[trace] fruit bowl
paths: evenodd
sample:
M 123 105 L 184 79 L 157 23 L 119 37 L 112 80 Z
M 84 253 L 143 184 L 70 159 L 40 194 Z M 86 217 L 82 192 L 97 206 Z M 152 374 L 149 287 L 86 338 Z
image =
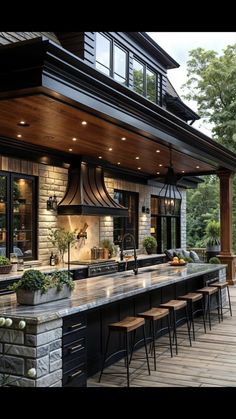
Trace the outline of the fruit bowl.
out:
M 174 262 L 170 262 L 169 265 L 172 266 L 178 267 L 179 266 L 183 266 L 187 265 L 187 262 L 176 263 Z

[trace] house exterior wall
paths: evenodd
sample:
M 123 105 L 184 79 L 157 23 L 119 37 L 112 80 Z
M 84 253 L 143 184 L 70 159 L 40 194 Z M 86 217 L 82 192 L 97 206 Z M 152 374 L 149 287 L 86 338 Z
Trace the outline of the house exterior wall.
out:
M 88 224 L 87 234 L 88 238 L 81 238 L 75 248 L 71 248 L 71 259 L 85 259 L 90 258 L 90 249 L 94 246 L 99 246 L 99 242 L 104 238 L 108 238 L 113 242 L 113 218 L 105 216 L 104 217 L 94 216 L 59 216 L 54 212 L 48 211 L 46 207 L 49 196 L 56 195 L 59 202 L 65 194 L 68 177 L 68 170 L 63 168 L 42 164 L 35 163 L 28 161 L 0 156 L 0 170 L 38 176 L 38 259 L 44 264 L 48 264 L 51 251 L 56 252 L 56 250 L 50 242 L 48 236 L 51 228 L 55 228 L 61 226 L 71 231 L 75 229 L 79 230 L 83 227 L 85 222 Z M 142 243 L 143 237 L 150 234 L 150 220 L 151 214 L 142 214 L 142 206 L 151 208 L 151 195 L 157 195 L 160 188 L 111 178 L 105 178 L 105 183 L 108 191 L 113 197 L 114 193 L 114 189 L 118 189 L 135 192 L 139 192 L 139 251 L 143 252 Z M 181 246 L 185 248 L 186 242 L 186 193 L 182 191 L 183 198 L 182 203 L 181 232 Z

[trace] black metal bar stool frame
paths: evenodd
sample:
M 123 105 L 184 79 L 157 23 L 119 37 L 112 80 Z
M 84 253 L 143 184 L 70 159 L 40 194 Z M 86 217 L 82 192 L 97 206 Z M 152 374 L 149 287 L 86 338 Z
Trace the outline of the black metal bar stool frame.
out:
M 104 356 L 101 370 L 98 382 L 100 383 L 103 374 L 116 374 L 117 376 L 117 373 L 108 372 L 104 372 L 105 363 L 114 356 L 118 354 L 118 353 L 125 352 L 125 360 L 127 380 L 127 387 L 131 386 L 130 385 L 130 375 L 129 366 L 131 362 L 133 354 L 133 353 L 135 346 L 141 341 L 139 341 L 135 343 L 135 336 L 137 328 L 131 331 L 117 330 L 110 330 L 110 327 L 109 329 L 108 336 L 107 338 Z M 124 335 L 124 349 L 114 352 L 107 357 L 111 332 L 116 332 L 125 334 Z M 141 326 L 143 331 L 143 339 L 145 348 L 146 358 L 148 369 L 149 376 L 151 374 L 148 355 L 146 337 L 145 328 L 145 324 Z M 133 334 L 133 343 L 129 338 L 129 334 Z M 128 350 L 131 345 L 131 351 Z M 130 358 L 129 355 L 129 351 L 130 353 Z

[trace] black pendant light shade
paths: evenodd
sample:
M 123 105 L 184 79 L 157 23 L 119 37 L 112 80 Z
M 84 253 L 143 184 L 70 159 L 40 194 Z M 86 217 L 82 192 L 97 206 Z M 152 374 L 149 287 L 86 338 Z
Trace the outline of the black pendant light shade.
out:
M 167 173 L 166 175 L 164 184 L 159 193 L 160 205 L 159 211 L 163 215 L 179 215 L 180 211 L 181 204 L 182 198 L 181 194 L 177 186 L 177 177 L 174 172 L 172 164 L 172 151 L 170 146 L 170 165 L 167 169 Z

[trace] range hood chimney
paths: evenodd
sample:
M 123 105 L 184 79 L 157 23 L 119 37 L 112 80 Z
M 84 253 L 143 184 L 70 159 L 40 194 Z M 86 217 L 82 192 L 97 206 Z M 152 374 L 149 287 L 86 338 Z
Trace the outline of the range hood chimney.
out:
M 65 196 L 58 205 L 58 215 L 85 215 L 116 216 L 123 217 L 128 216 L 128 208 L 124 207 L 112 199 L 105 186 L 103 168 L 100 166 L 93 165 L 82 161 L 78 167 L 69 169 L 69 175 L 67 189 Z

